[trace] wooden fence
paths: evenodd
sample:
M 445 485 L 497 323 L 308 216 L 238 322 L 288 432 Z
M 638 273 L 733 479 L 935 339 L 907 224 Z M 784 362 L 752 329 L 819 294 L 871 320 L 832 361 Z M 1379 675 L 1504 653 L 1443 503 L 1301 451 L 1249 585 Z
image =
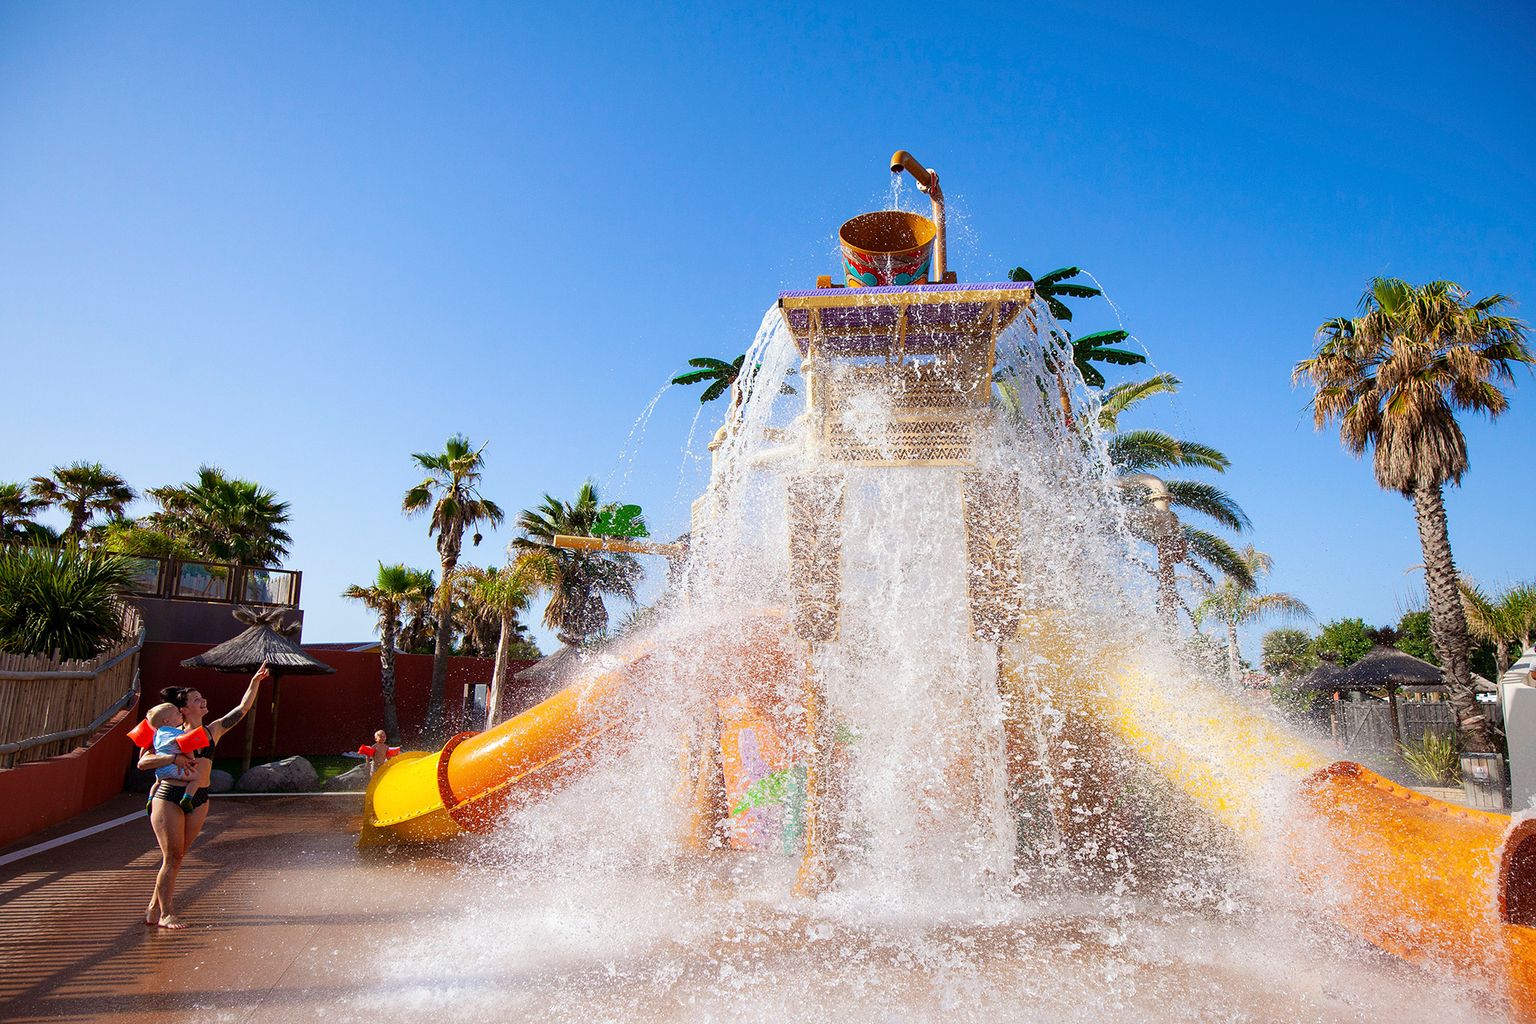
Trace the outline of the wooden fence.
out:
M 1396 754 L 1391 721 L 1391 708 L 1387 701 L 1335 701 L 1334 705 L 1337 734 L 1346 751 L 1379 754 Z M 1450 704 L 1445 701 L 1408 701 L 1399 699 L 1397 706 L 1402 742 L 1407 745 L 1417 745 L 1426 733 L 1447 735 L 1456 733 L 1456 719 Z
M 145 634 L 138 610 L 125 606 L 123 617 L 124 639 L 92 660 L 63 660 L 56 657 L 0 654 L 0 769 L 52 757 L 89 743 L 91 737 L 119 711 L 137 704 L 139 686 L 138 665 Z

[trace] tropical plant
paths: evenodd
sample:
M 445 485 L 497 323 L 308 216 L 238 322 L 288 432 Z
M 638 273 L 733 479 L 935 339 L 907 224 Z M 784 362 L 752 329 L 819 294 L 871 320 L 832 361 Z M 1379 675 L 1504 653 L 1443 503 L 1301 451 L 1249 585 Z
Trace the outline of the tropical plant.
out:
M 477 546 L 483 537 L 478 528 L 482 524 L 497 525 L 505 518 L 501 508 L 478 491 L 484 468 L 484 446 L 476 449 L 464 435 L 450 436 L 441 452 L 417 452 L 411 457 L 428 476 L 405 494 L 401 510 L 409 516 L 430 510 L 429 536 L 436 534 L 441 567 L 441 583 L 437 592 L 437 617 L 433 667 L 425 729 L 428 736 L 436 737 L 443 727 L 447 662 L 451 650 L 453 627 L 452 579 L 460 556 L 465 531 L 472 531 L 472 543 Z
M 57 506 L 69 516 L 69 523 L 61 537 L 78 543 L 83 542 L 90 526 L 97 515 L 113 518 L 122 517 L 126 507 L 139 496 L 122 477 L 108 470 L 100 463 L 81 462 L 54 467 L 50 475 L 33 477 L 29 487 L 33 497 L 51 506 Z
M 1510 646 L 1516 643 L 1529 644 L 1536 627 L 1536 586 L 1526 583 L 1510 587 L 1498 595 L 1491 595 L 1464 578 L 1460 583 L 1460 591 L 1469 630 L 1472 637 L 1492 644 L 1495 651 L 1495 673 L 1501 677 L 1511 666 Z
M 195 480 L 151 489 L 147 493 L 160 507 L 144 519 L 144 525 L 185 543 L 200 559 L 256 566 L 277 566 L 287 554 L 291 536 L 283 527 L 290 521 L 289 504 L 255 482 L 228 476 L 221 468 L 202 465 Z
M 54 539 L 52 530 L 35 520 L 35 515 L 49 507 L 49 501 L 33 495 L 25 484 L 14 482 L 0 482 L 0 542 L 48 542 Z
M 1404 762 L 1412 774 L 1426 785 L 1448 787 L 1459 786 L 1462 781 L 1460 762 L 1461 750 L 1456 733 L 1441 733 L 1425 731 L 1417 744 L 1399 744 L 1399 750 Z
M 392 743 L 400 743 L 400 732 L 396 699 L 397 693 L 395 656 L 402 609 L 412 602 L 427 602 L 431 597 L 423 591 L 423 577 L 430 582 L 430 574 L 409 568 L 402 564 L 385 565 L 380 561 L 374 582 L 366 586 L 352 584 L 341 594 L 344 598 L 361 602 L 378 615 L 378 627 L 380 636 L 381 686 L 385 732 Z
M 1358 456 L 1371 450 L 1376 480 L 1381 487 L 1398 492 L 1413 501 L 1421 543 L 1432 635 L 1445 672 L 1449 700 L 1457 716 L 1465 750 L 1493 750 L 1493 741 L 1486 718 L 1476 702 L 1470 671 L 1468 630 L 1451 549 L 1443 497 L 1446 484 L 1458 484 L 1469 466 L 1466 439 L 1457 420 L 1457 412 L 1478 412 L 1497 419 L 1509 402 L 1499 384 L 1513 384 L 1513 366 L 1536 362 L 1525 341 L 1526 324 L 1501 312 L 1511 301 L 1498 293 L 1475 301 L 1458 283 L 1438 280 L 1418 287 L 1399 279 L 1376 278 L 1361 298 L 1358 317 L 1335 317 L 1318 327 L 1316 353 L 1293 368 L 1293 384 L 1306 380 L 1316 388 L 1312 401 L 1317 429 L 1338 421 L 1342 445 Z
M 402 627 L 400 633 L 400 649 L 407 653 L 432 653 L 435 648 L 436 625 L 435 620 L 437 582 L 435 575 L 431 570 L 408 569 L 414 576 L 412 583 L 412 597 L 402 605 Z
M 1305 630 L 1285 627 L 1269 630 L 1262 639 L 1261 663 L 1265 670 L 1274 676 L 1284 679 L 1300 679 L 1318 666 L 1318 659 L 1312 648 L 1313 638 Z
M 577 647 L 591 642 L 606 632 L 609 617 L 604 594 L 635 602 L 635 588 L 643 573 L 637 561 L 629 555 L 607 552 L 564 549 L 552 547 L 556 535 L 591 536 L 608 511 L 618 506 L 602 503 L 595 485 L 588 480 L 578 491 L 575 500 L 569 503 L 547 494 L 539 507 L 521 512 L 516 523 L 524 535 L 512 542 L 518 553 L 518 562 L 550 595 L 543 619 L 546 626 L 556 631 L 561 643 Z
M 114 519 L 107 522 L 102 529 L 99 541 L 101 546 L 116 554 L 146 558 L 192 560 L 205 556 L 182 537 L 167 532 L 149 524 L 146 520 Z
M 491 728 L 497 721 L 512 659 L 516 656 L 513 647 L 521 633 L 526 642 L 526 634 L 518 618 L 528 610 L 537 588 L 526 565 L 515 564 L 498 568 L 467 567 L 454 578 L 468 612 L 490 613 L 499 625 L 491 683 L 487 695 L 485 728 Z
M 92 658 L 122 638 L 122 601 L 135 579 L 135 568 L 129 560 L 99 551 L 33 546 L 0 549 L 0 653 L 49 655 L 55 652 L 67 660 Z
M 1363 658 L 1376 644 L 1370 630 L 1361 618 L 1344 618 L 1323 624 L 1313 644 L 1313 653 L 1320 659 L 1340 668 L 1348 667 Z
M 1222 473 L 1231 464 L 1223 453 L 1205 444 L 1179 439 L 1159 430 L 1119 430 L 1120 417 L 1147 398 L 1176 392 L 1181 382 L 1171 374 L 1160 374 L 1146 380 L 1124 383 L 1108 390 L 1100 407 L 1098 426 L 1111 433 L 1106 442 L 1110 462 L 1119 477 L 1122 493 L 1135 508 L 1129 522 L 1135 534 L 1153 544 L 1158 556 L 1159 607 L 1166 621 L 1171 621 L 1179 604 L 1177 568 L 1182 565 L 1205 587 L 1214 586 L 1217 576 L 1225 576 L 1247 586 L 1252 584 L 1251 572 L 1234 547 L 1221 536 L 1183 521 L 1174 509 L 1197 513 L 1234 532 L 1243 532 L 1251 524 L 1240 506 L 1224 490 L 1203 481 L 1165 480 L 1154 472 L 1170 469 L 1206 469 Z
M 1241 683 L 1241 657 L 1237 632 L 1240 626 L 1278 616 L 1311 616 L 1310 610 L 1304 602 L 1288 593 L 1258 593 L 1257 580 L 1272 571 L 1272 557 L 1249 544 L 1238 553 L 1248 571 L 1246 575 L 1251 582 L 1245 583 L 1228 576 L 1207 593 L 1195 610 L 1195 620 L 1198 625 L 1208 618 L 1219 621 L 1226 629 L 1227 670 L 1229 681 L 1235 685 Z

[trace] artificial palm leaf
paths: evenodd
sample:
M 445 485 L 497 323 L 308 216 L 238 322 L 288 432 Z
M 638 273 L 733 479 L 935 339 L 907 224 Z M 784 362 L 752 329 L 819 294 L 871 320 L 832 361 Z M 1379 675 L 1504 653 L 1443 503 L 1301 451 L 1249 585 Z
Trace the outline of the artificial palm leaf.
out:
M 1102 398 L 1098 423 L 1101 429 L 1116 430 L 1118 416 L 1137 403 L 1155 395 L 1176 392 L 1181 383 L 1178 377 L 1164 372 L 1141 381 L 1124 382 L 1109 389 Z

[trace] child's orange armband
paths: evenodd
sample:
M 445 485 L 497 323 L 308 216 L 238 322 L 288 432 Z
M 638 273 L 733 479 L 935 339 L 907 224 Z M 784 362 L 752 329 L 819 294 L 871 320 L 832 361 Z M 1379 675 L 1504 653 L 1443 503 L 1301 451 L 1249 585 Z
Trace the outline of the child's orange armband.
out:
M 376 752 L 374 747 L 370 745 L 360 745 L 357 751 L 357 753 L 365 757 L 373 757 Z
M 127 733 L 127 738 L 136 745 L 145 750 L 152 749 L 156 729 L 146 720 L 142 721 Z
M 190 753 L 210 745 L 210 738 L 205 728 L 200 727 L 190 733 L 184 734 L 176 739 L 176 745 L 184 753 Z

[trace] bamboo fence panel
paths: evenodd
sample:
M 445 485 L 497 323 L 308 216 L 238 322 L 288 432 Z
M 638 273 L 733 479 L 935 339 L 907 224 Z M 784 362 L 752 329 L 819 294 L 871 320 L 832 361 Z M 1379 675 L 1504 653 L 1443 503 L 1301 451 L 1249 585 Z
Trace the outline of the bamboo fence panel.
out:
M 143 641 L 143 625 L 136 608 L 125 607 L 123 617 L 124 639 L 92 659 L 68 660 L 53 656 L 0 654 L 0 745 L 22 743 L 30 739 L 85 728 L 137 685 L 139 654 Z M 94 736 L 84 735 L 28 746 L 14 753 L 0 753 L 0 771 L 28 761 L 42 760 L 91 744 Z

